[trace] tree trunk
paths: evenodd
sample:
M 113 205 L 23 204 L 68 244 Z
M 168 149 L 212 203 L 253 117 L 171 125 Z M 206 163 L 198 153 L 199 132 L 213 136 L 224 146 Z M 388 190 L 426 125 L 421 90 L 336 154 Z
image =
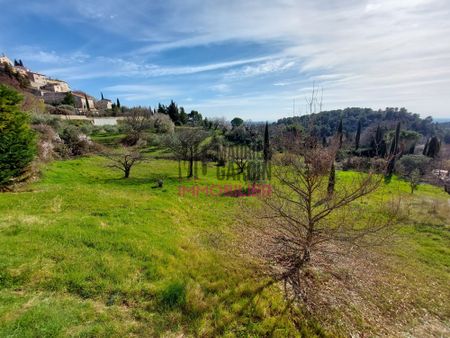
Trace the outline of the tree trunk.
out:
M 189 160 L 189 169 L 188 178 L 194 177 L 193 176 L 193 165 L 194 159 L 192 155 Z
M 125 168 L 124 173 L 124 178 L 129 178 L 131 168 Z

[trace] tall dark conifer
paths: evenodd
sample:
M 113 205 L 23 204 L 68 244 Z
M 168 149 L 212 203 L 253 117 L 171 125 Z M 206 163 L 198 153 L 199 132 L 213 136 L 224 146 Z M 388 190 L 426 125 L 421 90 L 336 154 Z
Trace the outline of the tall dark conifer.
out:
M 433 136 L 430 140 L 428 144 L 427 151 L 425 155 L 429 157 L 433 158 L 437 157 L 440 150 L 440 143 L 439 139 L 435 136 Z
M 85 95 L 86 107 L 89 112 L 90 108 L 90 107 L 88 98 L 86 94 Z
M 423 151 L 423 155 L 424 155 L 426 156 L 428 152 L 429 140 L 428 138 L 427 140 L 424 147 Z
M 342 145 L 343 141 L 343 121 L 341 117 L 338 127 L 337 131 L 337 135 L 339 144 L 339 149 Z
M 361 127 L 361 122 L 359 119 L 358 123 L 357 132 L 356 131 L 355 142 L 355 150 L 358 150 L 359 148 L 360 143 L 361 131 L 362 125 Z
M 391 155 L 395 155 L 399 152 L 400 136 L 401 123 L 399 122 L 398 121 L 396 128 L 395 135 L 391 145 L 390 153 Z
M 328 195 L 332 195 L 334 193 L 336 177 L 334 161 L 332 163 L 329 176 L 327 189 Z
M 266 122 L 264 134 L 264 139 L 263 150 L 264 160 L 265 162 L 269 161 L 271 156 L 269 138 L 269 131 L 268 122 Z

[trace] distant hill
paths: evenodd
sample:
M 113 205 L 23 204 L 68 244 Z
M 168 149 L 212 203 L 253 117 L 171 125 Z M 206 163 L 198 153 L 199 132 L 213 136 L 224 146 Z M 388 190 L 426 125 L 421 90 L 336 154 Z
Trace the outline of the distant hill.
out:
M 363 130 L 378 124 L 388 128 L 393 128 L 397 122 L 401 122 L 404 129 L 413 130 L 425 136 L 430 136 L 435 134 L 436 130 L 436 124 L 431 117 L 423 119 L 417 114 L 410 113 L 404 108 L 387 108 L 384 110 L 374 110 L 370 108 L 365 108 L 353 107 L 339 110 L 326 111 L 314 114 L 284 118 L 277 121 L 277 125 L 296 125 L 309 130 L 313 130 L 322 137 L 327 137 L 332 135 L 336 132 L 340 120 L 343 119 L 343 127 L 344 133 L 355 133 L 358 125 L 358 121 L 361 121 Z

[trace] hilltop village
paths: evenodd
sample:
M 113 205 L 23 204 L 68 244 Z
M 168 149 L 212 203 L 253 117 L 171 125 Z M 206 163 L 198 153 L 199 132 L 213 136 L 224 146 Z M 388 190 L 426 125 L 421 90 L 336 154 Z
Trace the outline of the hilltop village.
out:
M 18 60 L 11 61 L 4 53 L 0 57 L 0 70 L 9 75 L 13 75 L 33 94 L 37 97 L 42 99 L 46 104 L 53 105 L 69 104 L 75 108 L 75 113 L 82 115 L 90 114 L 95 115 L 100 110 L 109 110 L 113 108 L 113 104 L 111 100 L 107 99 L 102 96 L 100 100 L 82 91 L 72 90 L 67 82 L 58 79 L 54 79 L 42 74 L 33 71 L 24 66 L 22 60 Z

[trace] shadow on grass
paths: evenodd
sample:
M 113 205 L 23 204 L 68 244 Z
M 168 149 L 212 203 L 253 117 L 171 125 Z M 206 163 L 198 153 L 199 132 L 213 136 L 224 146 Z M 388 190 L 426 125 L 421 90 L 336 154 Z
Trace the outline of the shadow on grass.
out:
M 154 174 L 150 174 L 149 177 L 141 178 L 143 177 L 115 178 L 111 178 L 95 180 L 98 182 L 104 184 L 120 186 L 130 186 L 147 185 L 151 185 L 157 188 L 158 180 L 163 180 L 164 182 L 163 188 L 167 185 L 173 185 L 179 183 L 179 177 L 167 177 L 163 175 Z

